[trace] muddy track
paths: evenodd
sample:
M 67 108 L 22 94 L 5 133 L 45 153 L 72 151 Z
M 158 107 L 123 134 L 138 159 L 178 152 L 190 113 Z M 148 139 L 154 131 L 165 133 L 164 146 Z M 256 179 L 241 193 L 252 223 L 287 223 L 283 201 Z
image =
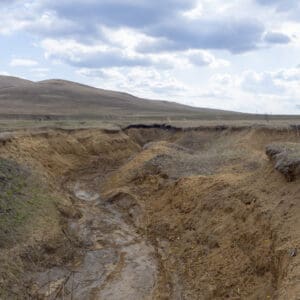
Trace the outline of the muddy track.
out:
M 79 220 L 69 219 L 67 229 L 65 233 L 73 243 L 75 247 L 81 247 L 81 257 L 67 266 L 57 267 L 31 275 L 30 282 L 32 289 L 30 297 L 41 299 L 137 299 L 153 299 L 159 275 L 158 258 L 155 249 L 135 227 L 127 222 L 122 214 L 112 207 L 109 203 L 105 203 L 99 193 L 99 186 L 89 184 L 99 178 L 99 174 L 85 174 L 83 178 L 78 178 L 74 181 L 68 181 L 65 185 L 67 192 L 71 193 L 76 205 L 82 216 Z

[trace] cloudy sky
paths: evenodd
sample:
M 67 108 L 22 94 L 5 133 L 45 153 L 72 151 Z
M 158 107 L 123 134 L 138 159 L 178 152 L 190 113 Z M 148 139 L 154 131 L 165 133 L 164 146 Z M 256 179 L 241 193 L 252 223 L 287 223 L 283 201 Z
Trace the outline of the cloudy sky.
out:
M 251 112 L 268 113 L 300 113 L 300 0 L 119 0 L 0 0 L 0 74 L 18 76 L 37 81 L 49 78 L 61 78 L 76 81 L 103 88 L 129 92 L 142 97 L 171 100 L 191 105 Z

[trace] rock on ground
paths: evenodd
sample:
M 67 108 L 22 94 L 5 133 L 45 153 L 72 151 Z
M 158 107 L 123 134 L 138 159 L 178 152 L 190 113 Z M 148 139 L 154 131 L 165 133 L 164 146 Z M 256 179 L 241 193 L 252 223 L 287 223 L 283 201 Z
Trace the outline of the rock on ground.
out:
M 297 179 L 300 175 L 300 143 L 275 143 L 267 146 L 266 149 L 266 153 L 271 160 L 275 162 L 275 169 L 282 173 L 289 182 Z

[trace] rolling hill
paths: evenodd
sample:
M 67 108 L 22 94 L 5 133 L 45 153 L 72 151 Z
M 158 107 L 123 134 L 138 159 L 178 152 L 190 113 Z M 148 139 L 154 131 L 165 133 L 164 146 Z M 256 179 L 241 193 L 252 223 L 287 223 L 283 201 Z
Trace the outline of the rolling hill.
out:
M 34 82 L 14 77 L 4 76 L 0 76 L 0 116 L 6 118 L 34 118 L 38 117 L 57 118 L 110 118 L 131 116 L 146 117 L 160 116 L 169 117 L 212 118 L 240 118 L 243 114 L 226 111 L 203 108 L 197 108 L 179 104 L 174 102 L 142 99 L 129 94 L 100 89 L 73 82 L 57 79 Z

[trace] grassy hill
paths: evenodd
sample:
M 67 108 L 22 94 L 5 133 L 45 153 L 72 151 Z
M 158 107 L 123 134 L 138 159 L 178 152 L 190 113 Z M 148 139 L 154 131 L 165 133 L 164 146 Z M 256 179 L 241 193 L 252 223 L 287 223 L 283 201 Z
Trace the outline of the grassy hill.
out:
M 172 102 L 142 99 L 129 94 L 94 88 L 89 86 L 63 80 L 49 80 L 37 82 L 33 82 L 14 77 L 0 76 L 0 113 L 1 117 L 15 117 L 19 116 L 28 117 L 47 116 L 51 118 L 69 117 L 80 118 L 112 118 L 128 116 L 145 117 L 160 116 L 200 118 L 201 117 L 215 118 L 232 117 L 241 117 L 242 114 L 219 110 L 191 107 Z
M 167 123 L 184 127 L 198 126 L 207 122 L 211 124 L 229 124 L 239 125 L 260 124 L 282 126 L 298 125 L 300 121 L 300 116 L 292 115 L 266 115 L 241 113 L 214 109 L 193 107 L 169 101 L 151 100 L 141 98 L 125 93 L 101 89 L 65 80 L 55 79 L 36 82 L 9 76 L 0 76 L 0 127 L 4 128 L 17 127 L 40 126 L 40 121 L 44 121 L 42 125 L 53 125 L 53 121 L 58 122 L 78 122 L 84 121 L 85 126 L 100 126 L 93 122 L 99 122 L 103 125 L 108 123 L 125 125 L 143 123 Z M 67 125 L 60 123 L 56 125 Z M 72 123 L 71 126 L 76 126 Z

